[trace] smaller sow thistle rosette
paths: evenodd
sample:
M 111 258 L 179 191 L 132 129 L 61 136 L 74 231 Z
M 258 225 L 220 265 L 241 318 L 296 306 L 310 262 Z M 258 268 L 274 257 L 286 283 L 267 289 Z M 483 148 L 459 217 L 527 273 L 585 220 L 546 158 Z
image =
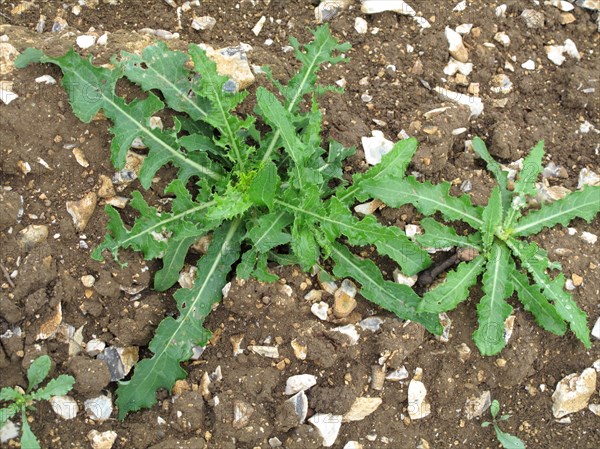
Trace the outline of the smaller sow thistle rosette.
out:
M 434 185 L 428 182 L 422 183 L 410 176 L 399 183 L 387 185 L 366 181 L 362 186 L 365 192 L 393 207 L 412 204 L 426 216 L 438 211 L 448 220 L 461 220 L 477 231 L 468 236 L 458 235 L 454 229 L 429 218 L 423 220 L 424 235 L 418 237 L 419 243 L 425 247 L 442 248 L 453 246 L 475 250 L 479 255 L 472 260 L 460 263 L 456 269 L 449 272 L 444 282 L 425 293 L 417 309 L 423 312 L 438 313 L 452 310 L 469 297 L 469 291 L 481 274 L 484 294 L 477 307 L 478 328 L 472 336 L 482 355 L 498 354 L 505 346 L 504 323 L 513 310 L 506 300 L 515 292 L 526 311 L 532 313 L 537 323 L 546 330 L 558 335 L 564 335 L 568 323 L 572 331 L 587 348 L 591 347 L 587 316 L 577 305 L 570 294 L 563 289 L 565 278 L 562 272 L 552 279 L 548 270 L 561 269 L 560 264 L 551 262 L 546 251 L 525 239 L 546 227 L 550 228 L 558 224 L 566 225 L 577 216 L 590 222 L 600 210 L 600 186 L 587 186 L 549 205 L 545 204 L 523 216 L 528 197 L 536 194 L 536 180 L 542 169 L 543 142 L 538 143 L 525 159 L 520 177 L 514 182 L 514 189 L 510 190 L 507 174 L 491 156 L 481 139 L 474 138 L 473 149 L 487 164 L 499 184 L 494 188 L 485 208 L 472 206 L 468 196 L 454 197 L 449 195 L 450 183 Z

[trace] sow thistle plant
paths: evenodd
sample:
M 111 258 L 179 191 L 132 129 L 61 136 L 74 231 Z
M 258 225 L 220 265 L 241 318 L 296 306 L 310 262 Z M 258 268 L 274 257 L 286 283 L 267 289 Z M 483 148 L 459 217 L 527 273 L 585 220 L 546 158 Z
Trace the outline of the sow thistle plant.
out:
M 190 359 L 195 345 L 205 345 L 212 334 L 202 326 L 213 305 L 221 299 L 223 287 L 234 268 L 237 277 L 273 281 L 278 278 L 268 270 L 268 262 L 299 264 L 305 271 L 330 258 L 335 276 L 351 277 L 362 286 L 362 296 L 404 319 L 418 321 L 434 334 L 443 332 L 436 313 L 417 310 L 421 298 L 409 287 L 385 280 L 374 262 L 356 257 L 346 245 L 374 245 L 381 254 L 393 259 L 409 276 L 420 272 L 431 263 L 428 253 L 409 240 L 399 228 L 382 226 L 374 217 L 356 218 L 349 207 L 362 195 L 360 187 L 366 180 L 376 184 L 394 175 L 400 180 L 417 146 L 414 139 L 400 142 L 381 164 L 354 178 L 352 187 L 343 186 L 341 162 L 355 151 L 333 141 L 324 149 L 321 140 L 322 115 L 317 104 L 318 95 L 334 87 L 317 85 L 317 72 L 323 65 L 341 63 L 350 45 L 335 41 L 326 25 L 313 31 L 314 40 L 305 46 L 290 38 L 301 68 L 285 85 L 277 81 L 266 71 L 278 91 L 277 95 L 260 86 L 256 91 L 255 115 L 244 117 L 235 111 L 249 93 L 232 91 L 230 79 L 218 74 L 215 63 L 196 45 L 189 45 L 189 54 L 170 50 L 163 42 L 146 48 L 140 56 L 125 52 L 111 61 L 114 68 L 97 67 L 71 50 L 62 57 L 52 57 L 30 48 L 21 55 L 17 65 L 23 67 L 32 62 L 51 63 L 60 67 L 74 113 L 87 123 L 101 110 L 112 123 L 111 159 L 117 169 L 122 169 L 133 140 L 140 137 L 149 150 L 138 175 L 142 187 L 149 188 L 157 171 L 168 163 L 178 169 L 177 176 L 165 190 L 172 198 L 170 213 L 148 205 L 140 192 L 133 192 L 130 204 L 139 214 L 131 228 L 127 228 L 116 209 L 109 205 L 105 208 L 110 220 L 105 240 L 92 254 L 99 261 L 106 250 L 118 261 L 119 250 L 127 248 L 142 252 L 146 259 L 162 259 L 162 269 L 155 274 L 154 288 L 162 292 L 175 284 L 190 246 L 202 236 L 213 235 L 209 248 L 197 263 L 197 278 L 192 289 L 180 289 L 174 294 L 179 316 L 163 318 L 148 348 L 154 355 L 138 363 L 130 380 L 120 383 L 116 393 L 120 417 L 155 404 L 157 389 L 171 389 L 176 380 L 187 377 L 180 363 Z M 114 94 L 116 82 L 124 77 L 140 86 L 148 96 L 128 102 Z M 166 108 L 175 111 L 173 128 L 162 130 L 150 127 L 150 117 Z M 271 130 L 261 133 L 255 125 L 258 116 Z M 193 72 L 185 67 L 190 56 L 194 66 Z M 300 108 L 303 101 L 308 100 L 306 109 Z M 92 92 L 97 101 L 88 100 Z
M 207 252 L 197 261 L 197 278 L 191 289 L 179 289 L 174 295 L 179 315 L 162 319 L 148 348 L 154 355 L 138 363 L 130 380 L 119 383 L 116 396 L 120 419 L 131 412 L 155 405 L 157 389 L 171 389 L 176 380 L 187 377 L 181 363 L 191 359 L 194 346 L 204 346 L 212 335 L 202 324 L 221 295 L 230 274 L 269 282 L 277 279 L 267 264 L 296 264 L 306 271 L 329 260 L 334 276 L 354 279 L 361 287 L 361 296 L 402 318 L 422 323 L 433 335 L 443 333 L 438 312 L 453 309 L 486 266 L 485 285 L 494 282 L 478 312 L 483 325 L 475 336 L 484 353 L 499 352 L 498 327 L 511 310 L 505 300 L 520 281 L 529 308 L 544 326 L 557 333 L 565 333 L 563 320 L 568 320 L 578 336 L 589 345 L 585 316 L 559 287 L 561 276 L 552 282 L 544 272 L 550 266 L 542 250 L 516 239 L 579 215 L 590 219 L 599 208 L 583 204 L 598 190 L 573 195 L 577 200 L 572 207 L 563 202 L 545 209 L 540 223 L 535 212 L 515 223 L 521 206 L 513 213 L 509 203 L 502 208 L 493 205 L 511 195 L 506 188 L 506 178 L 498 171 L 504 187 L 494 194 L 487 213 L 471 205 L 467 197 L 451 198 L 446 185 L 421 184 L 404 176 L 418 145 L 414 138 L 398 142 L 378 165 L 344 183 L 341 163 L 355 151 L 332 141 L 324 149 L 321 137 L 322 117 L 317 100 L 320 94 L 337 88 L 317 84 L 317 73 L 323 65 L 341 63 L 350 45 L 333 39 L 326 25 L 313 30 L 314 41 L 302 46 L 294 37 L 290 41 L 301 67 L 286 85 L 279 82 L 265 69 L 277 92 L 256 88 L 254 115 L 243 116 L 236 110 L 249 93 L 232 91 L 232 80 L 218 74 L 216 66 L 197 45 L 190 44 L 188 54 L 170 50 L 163 42 L 146 48 L 140 55 L 123 52 L 111 61 L 112 68 L 97 67 L 71 50 L 58 59 L 29 48 L 19 58 L 16 66 L 23 67 L 32 62 L 51 63 L 60 66 L 74 113 L 87 123 L 101 110 L 112 123 L 111 160 L 117 169 L 123 169 L 132 142 L 139 136 L 148 149 L 138 177 L 143 188 L 149 188 L 158 170 L 169 163 L 179 171 L 164 192 L 172 197 L 170 212 L 148 205 L 139 191 L 133 191 L 130 205 L 138 214 L 132 227 L 126 227 L 118 212 L 110 204 L 105 208 L 110 220 L 104 242 L 92 253 L 100 261 L 107 250 L 118 263 L 120 249 L 140 251 L 146 259 L 162 259 L 162 267 L 154 276 L 154 289 L 164 291 L 175 285 L 190 247 L 203 236 L 213 236 Z M 412 203 L 427 215 L 439 209 L 448 219 L 463 219 L 480 232 L 470 237 L 458 237 L 450 228 L 432 221 L 424 221 L 431 242 L 419 242 L 428 246 L 472 246 L 482 255 L 449 274 L 445 285 L 425 295 L 423 301 L 410 287 L 387 280 L 373 261 L 356 256 L 349 247 L 370 246 L 399 265 L 405 275 L 416 275 L 433 263 L 425 249 L 409 240 L 399 227 L 381 225 L 374 216 L 354 217 L 351 207 L 357 202 L 379 197 L 391 206 Z M 147 97 L 128 102 L 114 94 L 116 82 L 124 77 L 141 87 Z M 538 287 L 528 285 L 525 275 L 511 266 L 509 251 L 518 256 L 554 305 L 543 297 Z M 163 130 L 150 126 L 151 117 L 166 108 L 174 112 L 172 128 Z M 497 213 L 512 217 L 501 227 Z M 190 56 L 194 69 L 186 68 Z M 91 91 L 98 101 L 88 101 Z M 519 199 L 531 192 L 523 189 Z
M 420 312 L 440 313 L 452 310 L 469 297 L 469 291 L 481 274 L 484 294 L 477 306 L 478 328 L 473 335 L 473 340 L 483 355 L 498 354 L 505 347 L 504 322 L 514 310 L 506 300 L 515 292 L 524 309 L 531 313 L 542 328 L 557 335 L 565 334 L 567 324 L 586 348 L 591 348 L 587 316 L 577 305 L 570 294 L 563 289 L 565 278 L 561 272 L 554 279 L 548 274 L 548 270 L 561 269 L 560 264 L 550 261 L 547 252 L 524 238 L 559 224 L 566 225 L 577 216 L 590 222 L 600 210 L 600 186 L 588 186 L 549 205 L 545 204 L 523 216 L 529 198 L 537 195 L 536 181 L 542 169 L 543 142 L 539 142 L 530 152 L 523 162 L 523 169 L 513 185 L 509 184 L 508 175 L 491 156 L 482 140 L 476 137 L 473 141 L 473 149 L 486 163 L 497 182 L 485 208 L 473 206 L 468 196 L 454 197 L 449 194 L 450 183 L 435 185 L 428 182 L 420 183 L 413 177 L 391 179 L 387 182 L 366 180 L 361 187 L 366 193 L 394 207 L 412 203 L 424 216 L 440 212 L 445 219 L 463 221 L 477 231 L 469 235 L 459 235 L 455 230 L 428 217 L 421 222 L 425 233 L 416 238 L 422 246 L 438 249 L 453 246 L 468 249 L 477 256 L 473 260 L 461 262 L 456 269 L 448 273 L 444 282 L 426 292 L 417 307 Z

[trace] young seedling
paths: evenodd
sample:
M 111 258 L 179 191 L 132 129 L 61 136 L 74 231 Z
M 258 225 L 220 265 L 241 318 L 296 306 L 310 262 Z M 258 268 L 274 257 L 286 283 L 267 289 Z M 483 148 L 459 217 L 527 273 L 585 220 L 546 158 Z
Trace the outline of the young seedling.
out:
M 20 443 L 23 449 L 39 449 L 40 446 L 36 437 L 33 433 L 29 425 L 27 418 L 27 411 L 35 411 L 33 404 L 38 401 L 49 400 L 53 397 L 67 394 L 72 388 L 75 381 L 73 377 L 68 375 L 62 375 L 49 381 L 46 386 L 36 389 L 41 382 L 47 377 L 51 367 L 51 360 L 49 356 L 43 355 L 33 361 L 27 371 L 28 386 L 25 392 L 20 386 L 12 387 L 5 387 L 0 390 L 0 401 L 10 402 L 8 406 L 0 409 L 0 429 L 11 418 L 19 413 L 21 414 L 22 432 Z
M 277 95 L 260 86 L 255 92 L 255 114 L 243 117 L 235 110 L 249 93 L 236 91 L 235 82 L 218 74 L 215 64 L 200 47 L 191 43 L 188 54 L 170 50 L 163 42 L 146 48 L 140 55 L 122 52 L 120 59 L 113 58 L 112 68 L 97 67 L 71 50 L 61 58 L 50 57 L 35 49 L 28 49 L 17 59 L 18 68 L 33 62 L 51 63 L 60 66 L 74 113 L 87 123 L 101 111 L 113 122 L 111 156 L 115 167 L 122 169 L 132 142 L 139 136 L 148 149 L 138 177 L 142 187 L 149 188 L 159 168 L 169 163 L 179 171 L 165 191 L 172 201 L 169 212 L 150 206 L 136 190 L 129 205 L 139 214 L 132 227 L 126 227 L 117 210 L 107 205 L 106 211 L 110 218 L 106 239 L 92 254 L 99 261 L 106 249 L 118 262 L 119 250 L 128 248 L 142 252 L 146 259 L 162 259 L 162 269 L 155 274 L 154 288 L 163 292 L 176 283 L 189 249 L 202 236 L 213 239 L 207 252 L 198 260 L 196 284 L 190 289 L 179 289 L 174 295 L 179 314 L 161 321 L 149 346 L 153 356 L 138 363 L 130 380 L 121 382 L 116 393 L 120 416 L 155 405 L 157 389 L 171 389 L 176 381 L 188 375 L 180 364 L 191 358 L 194 346 L 204 346 L 212 334 L 202 326 L 213 305 L 221 299 L 223 287 L 235 268 L 237 277 L 273 281 L 278 278 L 269 270 L 268 263 L 297 264 L 306 271 L 330 258 L 335 276 L 355 279 L 362 287 L 362 296 L 402 318 L 420 322 L 435 335 L 442 332 L 437 313 L 417 310 L 420 299 L 412 289 L 385 279 L 374 262 L 356 257 L 346 245 L 373 247 L 399 265 L 406 274 L 413 275 L 430 266 L 428 253 L 409 240 L 398 227 L 381 225 L 372 215 L 361 219 L 354 216 L 351 207 L 362 196 L 360 184 L 369 181 L 376 184 L 392 175 L 401 179 L 417 147 L 415 138 L 400 142 L 376 167 L 355 177 L 351 187 L 344 184 L 341 163 L 355 151 L 333 141 L 324 149 L 321 136 L 322 116 L 317 101 L 319 94 L 337 88 L 317 85 L 317 72 L 321 66 L 342 62 L 350 44 L 339 44 L 325 25 L 313 31 L 314 41 L 302 47 L 295 38 L 290 39 L 301 68 L 284 86 L 265 71 L 278 91 Z M 128 102 L 115 95 L 115 85 L 123 76 L 140 86 L 148 96 Z M 151 116 L 168 107 L 175 112 L 172 129 L 151 127 Z M 260 133 L 254 123 L 260 118 L 268 132 Z M 190 55 L 194 70 L 187 69 Z
M 526 447 L 523 441 L 517 437 L 508 433 L 503 432 L 499 427 L 499 422 L 508 420 L 511 415 L 505 414 L 498 417 L 500 410 L 500 405 L 498 400 L 493 400 L 490 408 L 490 412 L 492 419 L 491 423 L 487 421 L 482 423 L 483 428 L 493 425 L 498 440 L 504 449 L 525 449 Z
M 519 178 L 514 181 L 514 188 L 509 189 L 508 175 L 490 155 L 483 141 L 476 137 L 473 141 L 474 151 L 487 163 L 487 167 L 494 175 L 498 184 L 493 190 L 485 208 L 473 206 L 468 196 L 454 197 L 449 194 L 450 183 L 434 185 L 429 182 L 420 183 L 413 176 L 402 180 L 390 178 L 388 184 L 366 180 L 360 187 L 367 196 L 381 200 L 389 206 L 396 207 L 412 203 L 422 214 L 429 215 L 439 211 L 446 220 L 461 220 L 477 231 L 469 235 L 459 235 L 455 230 L 428 217 L 421 221 L 425 233 L 416 239 L 425 247 L 436 248 L 459 247 L 472 257 L 465 257 L 455 270 L 449 272 L 444 282 L 426 292 L 417 308 L 421 312 L 438 313 L 452 310 L 469 297 L 469 290 L 477 281 L 481 273 L 484 295 L 477 306 L 478 328 L 472 336 L 482 355 L 498 354 L 505 346 L 504 323 L 513 310 L 506 300 L 516 291 L 518 299 L 541 327 L 560 336 L 566 332 L 566 321 L 577 337 L 587 348 L 591 347 L 587 317 L 570 295 L 563 289 L 565 278 L 562 272 L 552 279 L 548 270 L 561 268 L 559 264 L 550 261 L 546 251 L 526 239 L 546 227 L 550 228 L 558 224 L 565 225 L 578 216 L 590 222 L 600 210 L 600 186 L 587 186 L 551 204 L 545 204 L 523 216 L 529 198 L 536 195 L 536 180 L 542 168 L 543 142 L 538 143 L 525 159 Z

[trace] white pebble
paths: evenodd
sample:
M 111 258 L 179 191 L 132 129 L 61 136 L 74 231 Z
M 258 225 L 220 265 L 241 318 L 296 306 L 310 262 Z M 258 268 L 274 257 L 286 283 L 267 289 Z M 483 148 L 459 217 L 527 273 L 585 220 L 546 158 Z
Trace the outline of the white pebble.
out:
M 87 433 L 87 437 L 90 442 L 93 449 L 111 449 L 117 437 L 117 433 L 111 430 L 102 432 L 100 432 L 94 429 Z
M 89 417 L 95 421 L 102 422 L 110 418 L 111 413 L 112 415 L 113 408 L 112 401 L 110 397 L 103 395 L 90 399 L 86 400 L 84 403 L 84 407 Z
M 599 317 L 596 322 L 593 328 L 591 333 L 596 339 L 600 340 L 600 317 Z
M 263 28 L 266 21 L 266 17 L 265 16 L 261 16 L 261 17 L 252 29 L 252 31 L 257 37 Z
M 467 24 L 462 24 L 456 27 L 456 32 L 462 35 L 469 34 L 474 25 L 470 23 Z
M 464 0 L 460 2 L 453 8 L 454 13 L 455 12 L 460 12 L 464 11 L 467 7 L 467 3 L 466 0 Z
M 52 76 L 48 75 L 42 75 L 44 76 L 37 77 L 35 80 L 36 83 L 44 83 L 49 85 L 53 85 L 56 84 L 56 81 Z
M 65 420 L 69 420 L 75 418 L 79 410 L 77 402 L 70 396 L 55 396 L 51 397 L 49 401 L 54 412 Z
M 289 377 L 286 382 L 285 395 L 293 395 L 299 392 L 307 390 L 313 386 L 316 385 L 317 381 L 316 377 L 314 375 L 306 374 L 302 374 Z
M 496 41 L 500 43 L 505 47 L 509 46 L 511 42 L 510 37 L 504 32 L 499 32 L 495 34 L 494 39 Z
M 597 242 L 598 238 L 598 236 L 589 232 L 585 231 L 584 231 L 580 236 L 582 240 L 589 244 L 594 244 Z
M 357 33 L 362 34 L 366 34 L 368 30 L 368 24 L 366 20 L 360 17 L 356 17 L 355 19 L 354 28 Z
M 411 224 L 407 224 L 406 226 L 405 224 L 405 233 L 408 238 L 413 238 L 414 236 L 422 234 L 422 228 L 418 225 Z
M 529 59 L 529 60 L 521 64 L 521 67 L 527 70 L 535 70 L 536 66 L 535 62 L 533 60 Z
M 340 430 L 342 422 L 342 416 L 329 414 L 317 413 L 310 418 L 309 422 L 315 426 L 320 435 L 323 439 L 323 446 L 328 447 L 332 446 L 336 440 Z
M 313 304 L 312 304 L 311 308 L 311 312 L 320 319 L 326 322 L 328 314 L 329 306 L 326 302 L 321 301 L 321 302 Z
M 382 156 L 388 153 L 392 150 L 394 143 L 385 138 L 383 132 L 376 130 L 372 130 L 372 137 L 362 137 L 361 140 L 365 155 L 366 162 L 370 165 L 376 165 L 381 162 Z
M 76 38 L 76 42 L 79 47 L 83 49 L 86 49 L 94 45 L 96 41 L 96 37 L 91 35 L 81 35 Z

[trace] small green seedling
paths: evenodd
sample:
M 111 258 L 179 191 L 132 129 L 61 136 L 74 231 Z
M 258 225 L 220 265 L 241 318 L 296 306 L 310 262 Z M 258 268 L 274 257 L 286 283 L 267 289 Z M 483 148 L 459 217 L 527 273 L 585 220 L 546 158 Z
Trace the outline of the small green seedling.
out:
M 504 449 L 525 449 L 526 446 L 522 440 L 515 436 L 504 432 L 500 429 L 498 424 L 502 421 L 505 421 L 509 419 L 511 415 L 507 414 L 501 415 L 497 418 L 500 411 L 500 405 L 498 400 L 493 400 L 490 408 L 490 412 L 492 419 L 491 423 L 487 421 L 482 423 L 483 428 L 493 425 L 498 440 Z
M 469 289 L 476 284 L 481 273 L 484 295 L 477 306 L 478 326 L 472 338 L 483 355 L 498 354 L 506 345 L 504 323 L 514 310 L 506 300 L 516 291 L 519 300 L 542 328 L 557 335 L 566 333 L 566 322 L 586 348 L 592 347 L 586 313 L 580 309 L 570 294 L 564 290 L 565 278 L 562 272 L 552 279 L 548 271 L 561 268 L 560 264 L 549 261 L 547 252 L 526 238 L 558 224 L 566 225 L 575 218 L 582 218 L 589 222 L 600 212 L 600 186 L 587 186 L 551 204 L 544 204 L 538 209 L 522 214 L 528 203 L 528 198 L 537 195 L 536 180 L 542 169 L 543 142 L 538 143 L 524 160 L 522 172 L 510 188 L 507 173 L 491 156 L 482 140 L 476 137 L 473 141 L 473 149 L 487 164 L 499 184 L 493 189 L 486 208 L 473 206 L 468 196 L 454 197 L 449 194 L 450 183 L 434 185 L 429 182 L 419 182 L 413 177 L 407 177 L 400 184 L 392 179 L 387 183 L 367 181 L 360 186 L 372 197 L 379 199 L 393 208 L 412 203 L 424 216 L 440 212 L 448 221 L 461 220 L 477 231 L 469 235 L 460 235 L 452 228 L 427 217 L 421 221 L 425 234 L 416 238 L 425 247 L 441 249 L 456 246 L 472 257 L 465 257 L 455 270 L 448 273 L 444 282 L 426 292 L 417 310 L 422 312 L 439 313 L 452 310 L 469 297 Z
M 33 361 L 27 371 L 28 385 L 27 390 L 24 391 L 21 387 L 5 387 L 0 390 L 0 401 L 11 402 L 8 406 L 0 409 L 0 429 L 11 418 L 20 412 L 21 414 L 22 427 L 21 446 L 24 449 L 39 449 L 40 446 L 27 421 L 27 410 L 35 410 L 33 403 L 43 400 L 50 400 L 52 397 L 64 395 L 71 390 L 75 381 L 73 377 L 68 375 L 61 375 L 55 379 L 50 380 L 45 387 L 34 390 L 47 376 L 51 367 L 51 360 L 49 356 L 43 355 Z

